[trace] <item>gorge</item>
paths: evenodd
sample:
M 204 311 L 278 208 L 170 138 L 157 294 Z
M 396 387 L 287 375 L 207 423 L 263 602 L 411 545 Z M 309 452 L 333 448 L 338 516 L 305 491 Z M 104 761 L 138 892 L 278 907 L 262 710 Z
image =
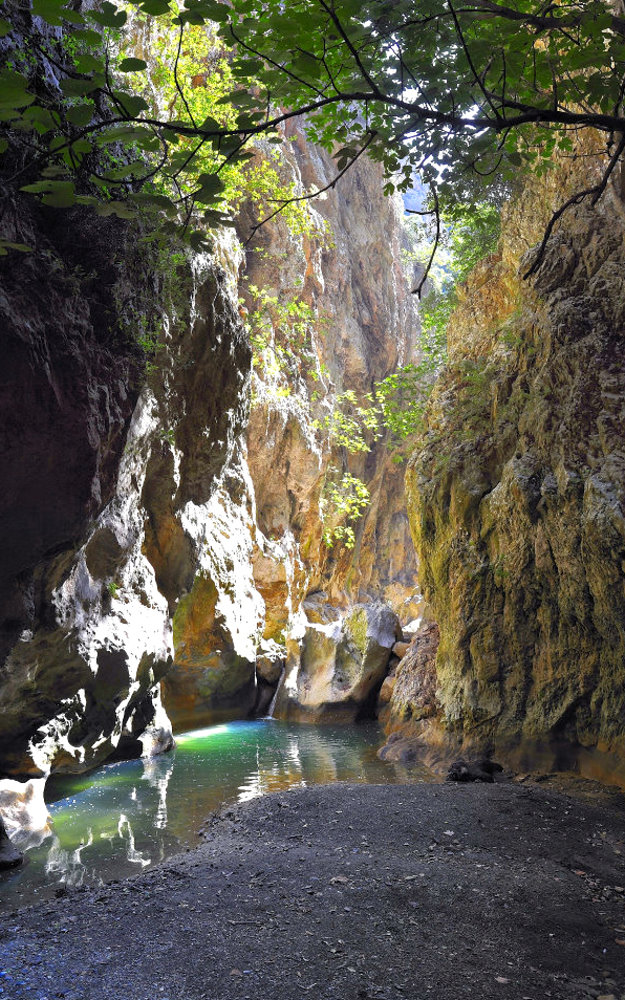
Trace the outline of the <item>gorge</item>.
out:
M 279 4 L 212 0 L 177 5 L 173 28 L 161 27 L 161 0 L 124 5 L 10 2 L 1 22 L 0 303 L 4 349 L 0 383 L 0 851 L 5 907 L 24 907 L 7 937 L 0 991 L 17 998 L 224 1000 L 231 996 L 395 998 L 421 982 L 423 996 L 625 997 L 622 794 L 625 783 L 625 372 L 621 355 L 625 294 L 625 183 L 620 101 L 610 119 L 593 90 L 582 116 L 561 72 L 553 94 L 545 82 L 577 30 L 576 53 L 598 34 L 581 15 L 487 4 L 487 16 L 436 10 L 436 56 L 419 46 L 389 71 L 392 48 L 370 38 L 411 38 L 413 4 L 301 2 L 302 23 Z M 535 83 L 508 82 L 496 99 L 483 34 L 501 17 L 515 40 L 526 15 Z M 502 116 L 530 106 L 525 86 L 534 87 L 538 138 L 500 139 Z M 116 926 L 136 920 L 142 935 L 138 970 L 127 969 Z M 619 67 L 621 16 L 610 4 L 601 42 Z M 425 65 L 453 54 L 449 87 L 424 88 Z M 470 266 L 458 270 L 458 233 L 467 220 Z M 275 940 L 290 977 L 282 981 L 266 961 Z M 479 219 L 486 204 L 498 221 L 482 246 Z M 149 907 L 158 912 L 152 993 Z M 479 776 L 476 786 L 444 782 L 451 763 L 457 775 Z M 421 105 L 402 76 L 409 67 L 422 83 Z M 39 916 L 46 911 L 58 936 L 48 946 Z M 266 30 L 278 46 L 271 56 L 255 48 Z M 71 850 L 59 835 L 81 815 Z M 108 985 L 91 983 L 97 969 L 110 972 Z M 14 870 L 30 856 L 20 891 Z M 459 170 L 464 156 L 484 183 Z

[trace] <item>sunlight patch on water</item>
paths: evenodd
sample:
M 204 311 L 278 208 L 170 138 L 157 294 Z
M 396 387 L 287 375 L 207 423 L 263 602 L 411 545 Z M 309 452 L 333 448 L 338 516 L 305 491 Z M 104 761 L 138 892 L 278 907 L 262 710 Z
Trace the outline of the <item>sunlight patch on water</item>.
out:
M 185 733 L 176 735 L 176 744 L 179 745 L 192 741 L 210 738 L 230 731 L 228 724 L 221 724 L 205 728 L 189 731 Z

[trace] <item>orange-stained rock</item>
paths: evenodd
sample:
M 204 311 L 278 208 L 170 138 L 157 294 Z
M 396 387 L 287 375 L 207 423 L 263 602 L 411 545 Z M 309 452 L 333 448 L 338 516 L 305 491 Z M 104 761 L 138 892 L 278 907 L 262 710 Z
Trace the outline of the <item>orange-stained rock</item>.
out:
M 568 157 L 540 178 L 531 178 L 505 208 L 500 250 L 481 264 L 465 283 L 449 328 L 449 363 L 434 391 L 418 445 L 407 472 L 409 514 L 420 563 L 424 594 L 441 629 L 435 674 L 442 726 L 469 745 L 477 741 L 500 757 L 499 747 L 519 748 L 519 761 L 530 744 L 549 747 L 544 759 L 558 760 L 552 748 L 567 743 L 625 760 L 625 465 L 623 458 L 625 399 L 625 216 L 621 187 L 611 183 L 596 207 L 587 198 L 565 213 L 550 239 L 546 254 L 533 278 L 523 281 L 554 208 L 598 181 L 607 161 L 594 136 L 587 135 L 577 157 Z
M 218 591 L 212 580 L 206 577 L 198 577 L 190 594 L 180 600 L 174 618 L 174 664 L 162 682 L 164 703 L 174 730 L 178 732 L 230 718 L 243 718 L 252 711 L 256 697 L 255 664 L 236 653 L 229 633 L 217 609 Z
M 402 640 L 395 643 L 392 651 L 394 656 L 401 660 L 406 654 L 410 646 L 410 643 Z

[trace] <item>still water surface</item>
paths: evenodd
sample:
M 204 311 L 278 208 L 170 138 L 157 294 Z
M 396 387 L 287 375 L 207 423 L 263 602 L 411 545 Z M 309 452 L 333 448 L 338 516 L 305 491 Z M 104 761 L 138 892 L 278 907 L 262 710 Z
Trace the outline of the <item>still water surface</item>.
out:
M 127 877 L 198 842 L 198 830 L 207 816 L 227 802 L 243 801 L 289 787 L 339 781 L 385 783 L 409 780 L 433 780 L 433 776 L 425 767 L 409 774 L 376 758 L 383 736 L 375 724 L 339 727 L 294 725 L 267 719 L 216 726 L 177 736 L 177 750 L 153 759 L 124 762 L 103 767 L 87 775 L 50 779 L 45 792 L 52 821 L 47 836 L 28 850 L 24 867 L 0 875 L 0 906 L 10 908 L 34 902 L 54 892 L 60 884 L 78 886 Z

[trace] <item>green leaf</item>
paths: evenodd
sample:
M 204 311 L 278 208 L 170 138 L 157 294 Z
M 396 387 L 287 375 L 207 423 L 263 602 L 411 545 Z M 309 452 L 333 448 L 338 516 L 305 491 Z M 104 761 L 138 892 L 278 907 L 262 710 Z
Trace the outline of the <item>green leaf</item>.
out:
M 28 193 L 41 194 L 44 204 L 54 207 L 69 207 L 76 202 L 75 186 L 73 182 L 65 180 L 43 180 L 22 187 L 21 190 Z
M 0 109 L 10 111 L 26 107 L 35 101 L 35 95 L 29 93 L 26 88 L 26 82 L 20 74 L 10 69 L 3 69 L 0 73 Z
M 117 102 L 121 105 L 124 112 L 128 118 L 135 118 L 143 111 L 147 110 L 149 106 L 147 102 L 143 97 L 125 92 L 114 90 L 112 93 Z
M 214 174 L 202 174 L 197 178 L 200 185 L 200 189 L 194 193 L 194 199 L 201 204 L 210 204 L 219 200 L 224 189 L 224 183 L 218 175 Z
M 69 107 L 65 112 L 67 120 L 72 124 L 79 127 L 84 127 L 90 124 L 93 118 L 95 109 L 92 104 L 82 104 Z
M 117 142 L 121 142 L 125 143 L 136 142 L 142 144 L 145 139 L 154 140 L 152 133 L 142 128 L 121 125 L 108 128 L 107 130 L 97 136 L 97 145 L 104 146 Z
M 257 106 L 257 98 L 252 95 L 249 91 L 241 90 L 230 93 L 219 99 L 217 103 L 221 105 L 231 105 L 236 107 Z
M 103 85 L 105 79 L 99 75 L 91 78 L 81 79 L 66 78 L 61 81 L 61 89 L 66 96 L 71 97 L 81 97 L 91 93 Z
M 93 151 L 93 144 L 88 140 L 83 138 L 79 138 L 72 143 L 71 150 L 74 154 L 82 155 L 80 154 L 87 154 Z
M 147 64 L 144 60 L 137 58 L 124 58 L 119 64 L 117 68 L 122 72 L 136 72 L 145 70 L 147 68 Z
M 88 18 L 104 27 L 116 28 L 120 28 L 124 26 L 127 20 L 127 13 L 123 10 L 119 10 L 116 5 L 107 0 L 103 0 L 98 10 L 90 10 L 85 13 Z
M 9 22 L 4 19 L 0 18 L 0 38 L 5 37 L 13 31 L 13 26 Z
M 177 216 L 177 208 L 170 199 L 163 195 L 141 191 L 133 193 L 129 196 L 129 200 L 140 206 L 158 208 L 170 216 Z
M 224 23 L 229 21 L 231 16 L 230 8 L 226 4 L 217 2 L 217 0 L 187 0 L 185 5 L 186 9 L 198 14 L 204 18 L 216 22 Z
M 13 242 L 0 238 L 0 256 L 6 256 L 9 250 L 13 250 L 18 252 L 25 253 L 32 252 L 33 248 L 25 244 Z
M 88 53 L 77 54 L 74 61 L 76 69 L 79 73 L 88 74 L 95 72 L 103 72 L 103 61 Z
M 61 26 L 63 22 L 62 14 L 65 0 L 32 0 L 32 12 L 35 16 L 39 16 L 48 24 L 52 26 Z
M 99 32 L 89 28 L 85 28 L 83 29 L 79 29 L 72 32 L 72 39 L 75 41 L 81 42 L 88 46 L 94 46 L 99 47 L 102 43 L 102 38 Z
M 131 205 L 123 201 L 112 201 L 104 204 L 98 204 L 96 207 L 97 214 L 102 217 L 109 217 L 114 215 L 122 219 L 129 220 L 136 218 L 136 212 Z

